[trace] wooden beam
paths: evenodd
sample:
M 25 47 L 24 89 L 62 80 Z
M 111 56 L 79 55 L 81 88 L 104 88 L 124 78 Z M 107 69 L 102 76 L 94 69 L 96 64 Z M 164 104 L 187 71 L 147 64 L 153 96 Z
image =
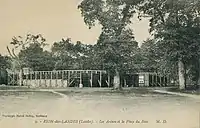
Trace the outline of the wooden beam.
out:
M 152 83 L 151 83 L 153 87 L 154 85 L 154 74 L 151 75 L 152 79 L 151 77 Z
M 12 81 L 14 81 L 12 83 L 14 87 L 15 75 L 13 71 L 12 75 L 13 75 Z
M 52 70 L 50 73 L 50 87 L 52 87 L 52 77 L 53 79 Z
M 102 72 L 100 70 L 100 84 L 99 82 L 100 85 L 100 89 L 102 86 Z
M 18 86 L 19 78 L 19 72 L 16 76 L 16 80 L 17 79 L 16 81 Z
M 68 88 L 70 84 L 70 74 L 71 76 L 70 71 L 68 71 L 68 77 L 67 84 Z
M 157 73 L 156 76 L 155 82 L 156 88 L 158 84 L 157 79 Z
M 10 85 L 10 73 L 7 74 L 8 81 L 8 85 Z
M 26 86 L 28 86 L 28 74 L 26 74 Z
M 166 86 L 169 86 L 170 82 L 169 76 L 168 75 L 166 79 L 168 80 L 166 80 L 167 82 Z
M 91 75 L 90 82 L 92 88 L 93 86 L 93 72 L 91 70 Z
M 80 70 L 80 79 L 79 88 L 83 88 L 82 79 L 82 72 Z
M 56 73 L 56 85 L 54 86 L 58 87 L 58 80 L 57 82 L 58 78 L 58 71 L 54 72 Z
M 131 79 L 135 80 L 134 75 L 131 75 Z M 135 83 L 133 81 L 132 88 L 133 88 Z M 138 86 L 140 86 L 140 84 L 138 80 Z M 139 76 L 140 74 L 137 75 L 138 79 L 139 79 Z
M 162 85 L 162 78 L 159 74 L 159 82 L 160 80 L 159 84 L 160 82 L 160 88 Z
M 108 87 L 110 87 L 110 73 L 108 73 Z
M 30 86 L 32 86 L 32 72 L 30 72 L 30 81 L 29 79 L 30 83 Z
M 39 87 L 43 86 L 41 84 L 42 75 L 42 72 L 40 70 L 39 73 L 40 78 L 38 79 L 40 79 L 39 86 Z
M 126 80 L 124 77 L 124 87 L 127 87 Z
M 30 72 L 30 80 L 32 80 L 32 72 Z
M 49 72 L 44 72 L 45 78 L 45 87 L 47 87 L 47 73 Z
M 20 69 L 19 74 L 19 84 L 21 87 L 24 83 L 23 82 L 23 71 L 24 70 Z
M 64 75 L 65 71 L 63 71 L 61 72 L 62 76 L 61 80 L 62 84 L 62 87 L 64 87 Z
M 165 88 L 166 84 L 166 78 L 167 77 L 163 76 L 163 85 Z
M 35 79 L 35 86 L 39 86 L 37 84 L 37 71 L 34 71 Z
M 149 87 L 149 73 L 145 73 L 144 76 L 144 81 L 145 83 L 144 82 L 145 87 Z

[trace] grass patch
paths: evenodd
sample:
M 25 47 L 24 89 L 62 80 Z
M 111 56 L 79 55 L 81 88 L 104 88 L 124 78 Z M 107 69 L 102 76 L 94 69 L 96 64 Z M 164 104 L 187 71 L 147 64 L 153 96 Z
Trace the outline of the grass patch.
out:
M 61 98 L 61 96 L 50 92 L 35 91 L 4 91 L 0 92 L 0 99 L 2 95 L 3 96 L 9 96 L 7 97 L 12 96 L 19 97 L 17 96 L 24 97 L 30 97 L 28 98 L 33 99 L 37 98 L 35 99 L 41 98 L 39 99 L 44 99 L 48 98 L 46 99 L 57 98 Z
M 87 88 L 82 90 L 81 89 L 77 89 L 77 91 L 74 87 L 74 89 L 66 90 L 60 90 L 60 91 L 58 90 L 57 92 L 70 96 L 75 96 L 73 95 L 80 96 L 88 95 L 99 96 L 138 96 L 143 97 L 145 95 L 167 95 L 165 94 L 161 94 L 153 91 L 153 89 L 145 88 L 125 88 L 122 90 L 103 89 L 90 89 L 92 88 L 88 89 Z
M 39 89 L 33 88 L 29 88 L 26 86 L 0 86 L 0 91 L 4 91 L 8 90 L 9 92 L 9 90 L 16 91 L 28 91 L 26 92 L 31 91 L 35 91 Z
M 26 86 L 11 86 L 5 85 L 1 85 L 0 88 L 0 90 L 10 90 L 23 89 L 28 89 L 28 87 Z
M 200 90 L 196 90 L 195 88 L 191 87 L 186 87 L 186 89 L 185 90 L 181 90 L 178 88 L 171 88 L 167 89 L 167 91 L 174 92 L 184 93 L 189 94 L 200 95 Z

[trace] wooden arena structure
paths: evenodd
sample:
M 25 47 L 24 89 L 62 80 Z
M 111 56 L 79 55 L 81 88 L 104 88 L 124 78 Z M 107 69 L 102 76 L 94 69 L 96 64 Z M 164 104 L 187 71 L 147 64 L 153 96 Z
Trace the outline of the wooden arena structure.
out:
M 22 77 L 23 77 L 23 86 L 43 87 L 78 87 L 82 88 L 83 86 L 88 87 L 100 87 L 105 86 L 109 87 L 110 85 L 110 75 L 108 75 L 106 71 L 102 70 L 56 70 L 54 71 L 29 71 L 24 73 Z M 10 85 L 19 84 L 20 79 L 19 76 L 19 72 L 10 72 L 9 75 L 9 82 L 8 82 Z
M 149 72 L 142 72 L 138 73 L 129 73 L 125 74 L 123 78 L 121 80 L 123 85 L 121 86 L 128 87 L 162 87 L 171 86 L 171 82 L 170 82 L 171 80 L 169 76 L 167 75 L 161 75 L 157 73 Z
M 110 73 L 104 70 L 64 70 L 44 71 L 35 71 L 27 70 L 29 71 L 24 71 L 21 81 L 23 81 L 23 86 L 36 87 L 52 88 L 63 87 L 63 88 L 70 87 L 80 87 L 78 88 L 87 87 L 113 87 L 113 76 L 109 74 Z M 157 74 L 157 73 L 146 72 L 143 72 L 139 73 L 125 74 L 120 77 L 121 81 L 122 87 L 162 87 L 169 86 L 170 84 L 170 77 L 168 76 L 162 76 Z M 9 72 L 8 75 L 8 85 L 20 85 L 19 82 L 20 84 L 19 72 Z

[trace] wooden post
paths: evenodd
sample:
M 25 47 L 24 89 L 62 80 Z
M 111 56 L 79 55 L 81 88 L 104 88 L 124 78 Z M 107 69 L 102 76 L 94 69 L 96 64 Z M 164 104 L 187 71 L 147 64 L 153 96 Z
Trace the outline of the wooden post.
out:
M 39 87 L 43 86 L 41 85 L 42 77 L 42 72 L 40 70 L 39 75 L 40 77 L 39 80 L 40 78 Z
M 62 87 L 64 87 L 64 75 L 65 71 L 60 72 L 62 73 L 61 83 L 62 81 Z
M 149 88 L 151 86 L 152 82 L 152 74 L 150 72 L 148 78 L 149 76 Z
M 154 74 L 152 74 L 151 77 L 152 83 L 151 83 L 153 87 L 154 85 Z
M 70 81 L 70 71 L 67 71 L 67 87 L 69 87 Z
M 39 87 L 38 76 L 38 72 L 36 70 L 35 74 L 36 86 Z
M 157 74 L 156 72 L 156 77 L 155 82 L 156 88 L 158 83 L 157 80 Z
M 20 69 L 19 74 L 19 85 L 22 86 L 23 84 L 23 69 Z
M 39 77 L 39 73 L 38 70 L 36 75 L 37 75 L 36 79 L 37 77 L 37 85 L 39 88 L 39 79 L 40 81 Z
M 52 70 L 50 73 L 50 87 L 52 87 Z
M 68 71 L 68 76 L 67 85 L 69 88 L 70 80 L 70 71 Z
M 160 76 L 158 75 L 157 74 L 157 79 L 158 87 L 160 87 L 160 82 L 159 79 L 160 81 Z
M 134 80 L 135 80 L 134 76 L 134 74 L 131 74 L 131 78 Z M 135 83 L 134 82 L 133 80 L 132 88 L 133 88 Z M 140 74 L 136 75 L 135 76 L 137 76 L 139 80 L 139 77 Z M 140 84 L 138 80 L 138 86 L 140 86 Z
M 58 87 L 58 80 L 57 82 L 58 78 L 58 71 L 56 71 L 56 87 Z
M 15 85 L 16 81 L 15 83 L 16 77 L 16 72 L 14 72 L 14 81 L 13 81 Z
M 47 87 L 47 76 L 48 72 L 44 72 L 45 74 L 45 87 Z
M 160 80 L 159 84 L 160 82 L 160 88 L 162 85 L 162 78 L 159 74 L 159 82 Z
M 108 73 L 108 87 L 110 87 L 110 73 Z
M 8 85 L 10 85 L 10 76 L 9 71 L 7 75 L 8 81 Z
M 28 74 L 26 74 L 26 86 L 28 86 Z
M 92 86 L 93 82 L 93 72 L 91 70 L 91 80 L 90 78 L 91 87 L 92 89 L 93 84 Z
M 18 84 L 19 80 L 19 72 L 16 76 L 17 81 L 16 79 L 17 82 L 17 85 L 20 85 Z
M 30 81 L 29 79 L 30 83 L 29 81 L 31 87 L 32 85 L 32 72 L 30 70 Z
M 35 79 L 35 86 L 37 86 L 37 71 L 34 71 Z
M 14 87 L 14 80 L 15 82 L 14 78 L 15 80 L 14 76 L 15 77 L 14 71 L 12 74 L 13 76 L 12 80 L 13 82 L 12 83 Z
M 127 87 L 126 80 L 124 77 L 124 87 Z
M 166 78 L 167 77 L 163 76 L 163 85 L 165 88 L 166 84 Z
M 166 86 L 169 86 L 170 80 L 168 75 L 166 78 Z
M 46 81 L 45 76 L 45 72 L 44 70 L 42 77 L 44 85 L 45 88 L 46 86 Z
M 80 70 L 80 79 L 79 88 L 83 88 L 82 79 L 82 74 Z
M 100 81 L 99 79 L 100 82 L 99 84 L 101 89 L 102 84 L 102 72 L 100 70 Z
M 144 76 L 144 83 L 145 81 L 144 85 L 145 87 L 149 87 L 149 73 L 145 73 Z
M 30 80 L 32 80 L 32 72 L 30 72 Z

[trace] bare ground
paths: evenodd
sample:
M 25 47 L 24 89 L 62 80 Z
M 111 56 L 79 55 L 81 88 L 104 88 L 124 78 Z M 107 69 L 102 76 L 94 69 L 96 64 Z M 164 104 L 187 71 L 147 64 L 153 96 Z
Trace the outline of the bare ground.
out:
M 101 128 L 105 127 L 112 128 L 122 128 L 120 127 L 129 128 L 199 128 L 200 120 L 199 116 L 200 114 L 200 101 L 192 98 L 164 94 L 154 93 L 150 91 L 152 90 L 142 89 L 127 90 L 120 92 L 112 91 L 109 89 L 71 89 L 65 90 L 57 88 L 56 93 L 37 91 L 32 92 L 22 91 L 4 91 L 0 92 L 0 128 L 83 128 L 81 127 L 90 128 Z M 30 115 L 34 116 L 39 115 L 48 116 L 46 117 L 16 117 L 16 115 Z M 53 119 L 54 123 L 46 122 Z M 161 121 L 161 123 L 156 123 L 157 119 Z M 70 122 L 69 120 L 74 120 L 74 123 Z M 9 115 L 11 117 L 4 117 Z

